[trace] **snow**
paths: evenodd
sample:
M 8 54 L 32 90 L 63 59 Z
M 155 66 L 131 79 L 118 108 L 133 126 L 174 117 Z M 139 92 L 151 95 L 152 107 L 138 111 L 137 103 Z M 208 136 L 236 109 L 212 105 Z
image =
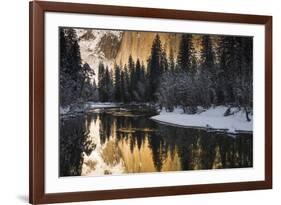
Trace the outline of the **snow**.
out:
M 107 102 L 89 102 L 85 103 L 85 109 L 89 109 L 102 108 L 108 108 L 117 107 L 121 106 L 117 103 Z
M 198 114 L 187 114 L 183 113 L 181 109 L 176 109 L 172 112 L 161 111 L 159 115 L 151 117 L 151 119 L 157 121 L 157 122 L 174 126 L 187 127 L 205 128 L 210 129 L 221 130 L 225 131 L 229 133 L 248 132 L 252 132 L 253 128 L 252 121 L 248 122 L 246 118 L 245 112 L 237 108 L 233 108 L 232 110 L 234 114 L 229 116 L 224 116 L 224 112 L 229 108 L 225 106 L 216 106 L 218 107 L 213 107 L 209 109 Z
M 80 113 L 90 109 L 90 110 L 94 109 L 111 108 L 120 107 L 120 104 L 116 103 L 108 102 L 87 102 L 83 104 L 82 104 L 66 106 L 67 107 L 60 107 L 59 111 L 60 113 L 60 115 L 67 115 L 76 113 Z
M 70 113 L 70 106 L 65 106 L 67 107 L 60 107 L 59 111 L 61 115 L 62 114 L 63 115 L 68 113 L 69 111 Z

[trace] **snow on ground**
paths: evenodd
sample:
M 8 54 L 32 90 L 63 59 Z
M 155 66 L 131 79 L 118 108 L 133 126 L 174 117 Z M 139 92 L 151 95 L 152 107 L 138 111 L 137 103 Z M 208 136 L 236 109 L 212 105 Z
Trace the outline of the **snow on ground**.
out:
M 240 131 L 252 132 L 253 128 L 252 121 L 248 122 L 246 118 L 245 112 L 241 110 L 236 112 L 232 115 L 228 116 L 224 116 L 224 112 L 229 108 L 225 106 L 216 106 L 218 107 L 211 108 L 199 114 L 187 114 L 183 113 L 181 109 L 176 109 L 172 112 L 161 111 L 159 115 L 151 117 L 151 119 L 156 121 L 160 123 L 167 124 L 175 126 L 190 127 L 195 127 L 212 129 L 223 130 L 230 133 L 236 133 Z
M 65 106 L 67 107 L 60 107 L 59 111 L 61 115 L 62 114 L 63 115 L 68 113 L 69 111 L 70 113 L 70 106 Z
M 61 115 L 66 115 L 76 113 L 84 112 L 85 110 L 92 109 L 110 108 L 118 107 L 121 105 L 117 103 L 107 102 L 85 102 L 87 103 L 74 105 L 64 107 L 60 107 L 59 111 Z
M 88 108 L 92 109 L 99 108 L 109 108 L 121 106 L 117 103 L 107 102 L 102 102 L 104 103 L 100 102 L 87 102 L 89 103 L 85 103 L 85 107 L 86 109 Z

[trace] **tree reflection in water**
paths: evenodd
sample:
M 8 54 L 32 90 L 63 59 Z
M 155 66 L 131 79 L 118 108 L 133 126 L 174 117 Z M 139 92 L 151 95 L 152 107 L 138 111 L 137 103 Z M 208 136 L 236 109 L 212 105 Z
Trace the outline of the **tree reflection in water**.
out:
M 253 143 L 252 134 L 240 134 L 234 137 L 231 137 L 225 133 L 218 133 L 210 132 L 200 129 L 191 129 L 168 126 L 159 124 L 149 119 L 151 115 L 156 114 L 145 110 L 131 110 L 110 109 L 97 113 L 89 113 L 83 116 L 76 116 L 72 118 L 61 119 L 60 132 L 60 176 L 69 176 L 92 175 L 147 172 L 164 171 L 196 170 L 209 169 L 253 167 Z

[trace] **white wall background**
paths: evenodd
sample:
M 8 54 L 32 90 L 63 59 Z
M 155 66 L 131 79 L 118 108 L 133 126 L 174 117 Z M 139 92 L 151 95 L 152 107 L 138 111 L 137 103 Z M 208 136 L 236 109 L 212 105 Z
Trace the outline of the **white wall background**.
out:
M 28 94 L 28 0 L 7 0 L 1 1 L 0 10 L 0 21 L 1 25 L 0 30 L 0 139 L 0 204 L 27 204 L 28 198 Z M 273 56 L 274 114 L 273 134 L 274 174 L 274 186 L 273 190 L 254 191 L 240 192 L 190 195 L 182 196 L 130 199 L 109 201 L 78 203 L 73 204 L 119 205 L 160 204 L 166 205 L 171 204 L 214 204 L 218 205 L 257 204 L 279 204 L 281 200 L 281 165 L 280 161 L 281 151 L 280 147 L 281 143 L 278 119 L 277 116 L 281 116 L 280 110 L 277 106 L 281 104 L 281 98 L 277 95 L 280 93 L 278 88 L 281 84 L 280 78 L 281 74 L 281 48 L 281 7 L 278 0 L 181 0 L 71 0 L 75 2 L 120 5 L 146 7 L 152 7 L 178 9 L 241 13 L 273 15 Z

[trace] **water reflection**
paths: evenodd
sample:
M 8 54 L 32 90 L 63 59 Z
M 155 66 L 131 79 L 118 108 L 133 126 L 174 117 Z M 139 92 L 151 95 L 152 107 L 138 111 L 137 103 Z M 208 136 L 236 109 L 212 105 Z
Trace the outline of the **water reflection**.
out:
M 170 171 L 230 168 L 252 167 L 252 151 L 253 147 L 251 134 L 240 134 L 234 138 L 224 133 L 213 133 L 198 129 L 190 129 L 167 126 L 159 124 L 149 119 L 150 116 L 155 114 L 153 111 L 145 109 L 141 110 L 118 108 L 116 109 L 109 109 L 92 112 L 82 116 L 76 116 L 61 119 L 60 132 L 60 176 L 100 175 L 111 174 Z

